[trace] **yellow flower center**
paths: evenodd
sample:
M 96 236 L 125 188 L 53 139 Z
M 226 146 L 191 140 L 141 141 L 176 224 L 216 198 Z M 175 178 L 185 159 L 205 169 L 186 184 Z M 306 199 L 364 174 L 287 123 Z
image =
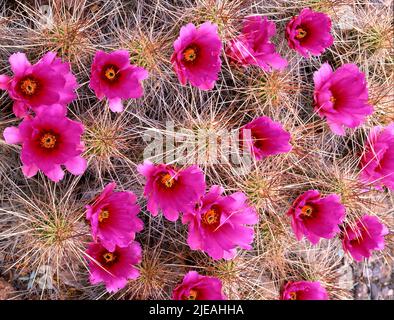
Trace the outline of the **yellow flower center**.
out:
M 337 99 L 333 96 L 331 96 L 329 100 L 334 104 L 335 104 L 336 100 Z
M 183 52 L 183 54 L 184 60 L 188 62 L 192 62 L 196 60 L 197 56 L 197 49 L 193 46 L 186 48 Z
M 203 224 L 208 225 L 214 225 L 219 223 L 220 216 L 216 209 L 210 208 L 207 212 L 202 215 L 201 220 Z
M 57 140 L 55 135 L 51 133 L 46 133 L 41 137 L 40 142 L 41 147 L 45 148 L 46 149 L 52 149 L 56 146 L 56 142 Z
M 313 213 L 313 209 L 312 206 L 308 205 L 304 205 L 306 206 L 302 207 L 301 211 L 301 215 L 306 217 L 310 217 Z
M 31 78 L 27 78 L 22 81 L 21 80 L 20 87 L 21 91 L 26 95 L 30 96 L 35 94 L 37 90 L 38 86 L 38 85 L 37 81 Z
M 297 34 L 295 37 L 298 39 L 302 39 L 306 37 L 305 36 L 307 35 L 307 33 L 303 28 L 298 28 L 297 30 L 296 28 Z
M 295 292 L 290 292 L 289 296 L 290 294 L 290 300 L 297 300 L 297 293 Z
M 164 186 L 168 188 L 172 188 L 174 186 L 175 182 L 174 178 L 168 173 L 164 174 L 163 174 L 160 180 L 160 181 Z
M 196 290 L 192 289 L 189 292 L 189 296 L 187 296 L 186 300 L 196 300 L 197 298 L 197 294 L 198 294 Z
M 117 73 L 114 68 L 115 67 L 108 67 L 105 71 L 105 75 L 107 79 L 112 81 L 113 80 L 114 80 L 117 74 Z
M 100 223 L 107 219 L 108 219 L 110 214 L 108 210 L 102 210 L 99 214 L 99 215 L 98 219 Z
M 112 64 L 107 64 L 109 65 L 104 66 L 102 70 L 102 74 L 101 75 L 103 80 L 107 81 L 111 83 L 116 82 L 118 79 L 120 75 L 120 71 L 118 67 L 117 66 Z
M 107 252 L 102 255 L 102 256 L 105 261 L 106 264 L 109 264 L 115 261 L 116 257 L 115 253 Z

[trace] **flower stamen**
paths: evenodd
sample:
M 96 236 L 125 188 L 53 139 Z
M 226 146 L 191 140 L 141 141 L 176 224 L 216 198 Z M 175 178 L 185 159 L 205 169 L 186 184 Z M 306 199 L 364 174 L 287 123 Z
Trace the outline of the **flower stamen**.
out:
M 194 46 L 188 46 L 183 52 L 183 57 L 186 62 L 194 62 L 196 60 L 197 56 L 197 48 Z
M 175 182 L 174 178 L 168 173 L 162 175 L 160 180 L 161 184 L 162 184 L 167 188 L 172 188 L 174 186 Z
M 31 96 L 35 94 L 38 88 L 38 84 L 37 81 L 32 78 L 28 77 L 21 81 L 20 86 L 21 91 L 26 95 Z
M 218 211 L 216 209 L 212 208 L 207 211 L 207 212 L 203 214 L 201 218 L 201 222 L 206 225 L 211 225 L 209 226 L 215 225 L 219 223 L 220 215 Z
M 108 210 L 102 210 L 99 214 L 99 215 L 98 219 L 100 223 L 107 219 L 108 219 L 110 214 Z
M 116 260 L 117 256 L 113 253 L 109 252 L 107 252 L 102 255 L 102 256 L 104 260 L 105 264 L 113 264 Z
M 113 65 L 109 65 L 103 68 L 103 73 L 104 79 L 110 82 L 114 82 L 118 79 L 120 74 L 119 72 L 119 68 Z
M 312 206 L 308 205 L 304 205 L 306 206 L 302 207 L 301 211 L 301 215 L 306 217 L 310 217 L 313 213 L 313 209 Z
M 40 146 L 46 149 L 53 149 L 56 145 L 57 140 L 55 135 L 51 133 L 46 133 L 41 137 L 40 142 Z
M 306 37 L 307 33 L 303 28 L 298 28 L 296 29 L 297 33 L 295 37 L 295 38 L 300 39 L 302 39 Z
M 337 100 L 334 96 L 331 96 L 329 100 L 331 101 L 329 102 L 333 102 L 332 103 L 335 108 L 335 104 Z
M 295 292 L 290 292 L 289 296 L 290 294 L 290 300 L 297 300 L 297 293 Z
M 196 300 L 197 298 L 197 290 L 191 289 L 189 292 L 189 296 L 186 297 L 186 300 Z

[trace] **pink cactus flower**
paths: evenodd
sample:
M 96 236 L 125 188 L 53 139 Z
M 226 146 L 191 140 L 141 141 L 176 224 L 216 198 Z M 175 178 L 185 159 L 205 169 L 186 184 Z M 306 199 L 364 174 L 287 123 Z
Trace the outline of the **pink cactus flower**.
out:
M 370 132 L 361 161 L 361 180 L 368 183 L 371 183 L 379 187 L 383 184 L 394 192 L 394 123 L 392 123 L 385 128 L 379 127 L 374 127 Z
M 86 169 L 87 165 L 86 160 L 81 157 L 84 147 L 81 141 L 81 136 L 84 130 L 83 125 L 66 117 L 66 109 L 60 105 L 54 105 L 37 111 L 35 118 L 27 117 L 20 123 L 18 127 L 9 127 L 5 129 L 3 134 L 7 144 L 22 144 L 21 159 L 23 165 L 22 169 L 25 176 L 29 178 L 35 175 L 40 170 L 50 179 L 55 182 L 59 181 L 64 177 L 64 172 L 60 165 L 64 165 L 69 172 L 75 175 L 82 175 Z
M 287 213 L 287 215 L 291 217 L 291 225 L 297 239 L 301 240 L 304 235 L 312 244 L 318 243 L 321 238 L 331 239 L 340 231 L 339 226 L 342 222 L 345 216 L 345 207 L 341 204 L 339 195 L 332 194 L 322 198 L 318 190 L 309 190 L 302 194 L 296 199 Z
M 108 292 L 113 293 L 126 286 L 128 280 L 133 280 L 139 277 L 139 270 L 133 266 L 140 263 L 142 259 L 142 250 L 140 244 L 136 242 L 132 242 L 126 247 L 117 247 L 112 251 L 107 250 L 106 248 L 99 243 L 91 243 L 88 248 L 87 252 L 87 257 L 89 261 L 90 279 L 91 284 L 97 284 L 103 282 L 105 285 Z
M 173 291 L 173 300 L 227 300 L 227 298 L 222 292 L 222 283 L 220 279 L 213 277 L 199 275 L 196 271 L 189 271 L 184 277 L 183 282 L 176 287 Z
M 190 23 L 180 29 L 180 35 L 174 43 L 174 52 L 171 58 L 171 61 L 182 85 L 186 85 L 188 80 L 194 86 L 204 90 L 209 90 L 213 88 L 217 79 L 221 66 L 220 52 L 221 54 L 222 44 L 217 31 L 217 25 L 210 22 L 205 22 L 197 28 L 194 24 Z
M 192 250 L 201 250 L 205 252 L 214 259 L 231 259 L 235 256 L 237 246 L 248 250 L 252 249 L 251 243 L 253 242 L 254 234 L 254 230 L 252 226 L 258 222 L 258 216 L 255 210 L 247 204 L 247 197 L 239 191 L 228 196 L 222 196 L 223 188 L 216 186 L 212 186 L 210 190 L 197 204 L 193 209 L 184 213 L 182 223 L 188 223 L 188 237 L 187 242 Z
M 329 300 L 328 294 L 325 288 L 321 286 L 320 282 L 316 281 L 313 282 L 309 281 L 299 281 L 297 282 L 287 282 L 282 291 L 280 299 L 283 300 Z
M 100 50 L 96 52 L 91 68 L 91 74 L 90 87 L 95 93 L 97 97 L 101 100 L 105 97 L 108 99 L 111 111 L 116 112 L 122 112 L 123 108 L 122 99 L 139 98 L 143 96 L 143 88 L 141 82 L 147 78 L 148 78 L 148 73 L 144 68 L 135 66 L 130 63 L 130 58 L 128 50 L 117 50 L 111 53 L 106 53 Z
M 272 120 L 268 117 L 263 116 L 258 118 L 247 124 L 241 129 L 240 134 L 241 143 L 244 143 L 258 161 L 268 156 L 278 154 L 289 152 L 292 148 L 290 144 L 290 134 L 284 130 L 281 124 Z
M 287 65 L 286 59 L 281 58 L 275 49 L 275 45 L 270 42 L 270 38 L 276 34 L 276 27 L 274 22 L 270 21 L 265 17 L 257 16 L 252 16 L 246 18 L 243 22 L 242 34 L 238 37 L 230 41 L 227 48 L 226 53 L 230 59 L 244 66 L 255 65 L 266 71 L 270 71 L 273 69 L 283 70 Z
M 136 202 L 136 197 L 131 191 L 121 192 L 113 192 L 117 184 L 113 182 L 107 185 L 101 194 L 97 197 L 92 205 L 86 205 L 87 212 L 86 217 L 90 222 L 91 226 L 92 234 L 95 241 L 100 240 L 100 242 L 107 250 L 111 251 L 115 250 L 115 246 L 126 247 L 135 237 L 135 233 L 143 230 L 143 222 L 136 216 L 140 212 L 140 208 Z
M 385 246 L 384 236 L 389 233 L 388 229 L 385 225 L 381 223 L 377 217 L 368 215 L 365 215 L 357 221 L 355 226 L 348 225 L 345 229 L 342 242 L 344 250 L 350 254 L 356 261 L 361 261 L 364 257 L 368 259 L 371 255 L 373 250 L 383 250 Z
M 308 8 L 304 8 L 298 16 L 292 18 L 292 20 L 286 25 L 286 37 L 288 41 L 288 44 L 291 49 L 295 50 L 303 56 L 307 58 L 311 55 L 318 56 L 324 52 L 326 48 L 330 47 L 333 43 L 334 40 L 331 34 L 331 20 L 329 16 L 323 13 L 315 12 Z
M 14 75 L 10 77 L 6 75 L 0 75 L 0 89 L 7 90 L 10 96 L 14 100 L 13 111 L 17 117 L 25 117 L 28 113 L 30 107 L 34 112 L 46 106 L 61 105 L 66 109 L 66 105 L 76 98 L 75 90 L 78 86 L 76 79 L 70 70 L 70 64 L 62 62 L 60 58 L 57 58 L 55 52 L 47 52 L 36 64 L 31 65 L 25 54 L 20 52 L 10 55 L 9 61 Z
M 175 221 L 179 218 L 179 213 L 189 211 L 191 206 L 193 206 L 205 192 L 205 176 L 201 169 L 194 165 L 183 169 L 177 169 L 169 165 L 161 164 L 156 165 L 146 160 L 143 164 L 138 166 L 138 170 L 146 179 L 146 183 L 144 193 L 148 200 L 147 207 L 148 211 L 156 217 L 160 209 L 166 218 L 171 221 Z
M 327 122 L 333 132 L 339 135 L 345 135 L 345 128 L 356 128 L 365 122 L 367 116 L 373 113 L 373 107 L 368 104 L 368 91 L 365 76 L 358 68 L 355 64 L 345 64 L 339 68 L 334 72 L 328 63 L 324 63 L 318 71 L 314 75 L 314 82 L 315 86 L 314 93 L 314 107 L 319 116 L 327 119 Z

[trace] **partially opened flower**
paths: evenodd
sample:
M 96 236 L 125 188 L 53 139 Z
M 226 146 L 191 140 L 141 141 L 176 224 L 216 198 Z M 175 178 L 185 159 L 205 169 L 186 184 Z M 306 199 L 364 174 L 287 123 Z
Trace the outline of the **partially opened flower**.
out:
M 291 222 L 292 228 L 298 240 L 301 240 L 304 235 L 311 243 L 316 244 L 322 238 L 331 239 L 340 231 L 339 226 L 343 221 L 345 214 L 345 207 L 341 204 L 339 195 L 332 194 L 322 198 L 318 190 L 309 190 L 302 194 L 296 199 L 287 213 L 287 215 L 291 217 Z
M 176 287 L 173 291 L 173 300 L 227 300 L 227 298 L 222 292 L 222 283 L 220 279 L 213 277 L 199 275 L 196 271 L 189 271 L 184 277 L 183 282 Z
M 265 17 L 257 16 L 246 17 L 243 23 L 242 35 L 228 42 L 226 53 L 228 57 L 244 66 L 255 65 L 266 71 L 270 71 L 273 69 L 283 70 L 287 65 L 287 61 L 278 54 L 275 49 L 275 45 L 270 42 L 270 38 L 274 36 L 276 32 L 276 27 L 274 22 L 270 21 Z
M 389 233 L 388 229 L 385 225 L 381 223 L 377 217 L 368 215 L 365 215 L 357 221 L 355 226 L 351 226 L 349 225 L 345 228 L 342 242 L 344 250 L 350 254 L 356 261 L 360 261 L 364 258 L 369 258 L 371 255 L 373 250 L 383 250 L 385 246 L 384 236 Z
M 392 123 L 386 127 L 375 127 L 370 131 L 368 139 L 366 143 L 365 150 L 361 159 L 361 179 L 366 182 L 379 186 L 384 185 L 394 191 L 394 123 Z
M 80 122 L 74 121 L 66 117 L 66 111 L 62 105 L 55 105 L 39 110 L 34 118 L 28 117 L 23 120 L 18 127 L 9 127 L 5 129 L 3 134 L 7 144 L 22 144 L 21 159 L 23 166 L 22 170 L 25 176 L 30 177 L 35 176 L 39 169 L 50 179 L 57 182 L 63 178 L 64 172 L 61 165 L 64 165 L 69 172 L 75 175 L 79 175 L 83 174 L 87 166 L 86 160 L 80 156 L 84 149 L 81 139 L 84 128 Z
M 110 183 L 105 188 L 101 194 L 97 197 L 92 205 L 86 205 L 87 212 L 86 217 L 90 222 L 93 238 L 99 241 L 108 250 L 113 251 L 115 246 L 126 247 L 135 237 L 135 233 L 143 230 L 143 222 L 136 216 L 140 212 L 140 208 L 136 202 L 136 197 L 131 191 L 119 192 L 114 192 L 116 185 L 115 183 Z
M 133 280 L 139 277 L 139 272 L 135 265 L 140 263 L 142 259 L 142 253 L 141 246 L 136 242 L 132 242 L 126 247 L 117 247 L 112 251 L 107 250 L 106 248 L 99 243 L 91 243 L 88 248 L 86 253 L 89 260 L 90 282 L 93 284 L 104 283 L 108 292 L 112 293 L 117 291 L 126 285 L 128 280 Z
M 315 12 L 308 8 L 304 8 L 298 16 L 293 17 L 286 27 L 286 39 L 287 37 L 289 47 L 295 50 L 305 57 L 309 57 L 311 55 L 318 56 L 325 51 L 325 49 L 331 46 L 334 40 L 331 34 L 331 20 L 329 16 L 320 12 Z
M 192 85 L 204 90 L 208 90 L 213 88 L 217 79 L 221 66 L 220 52 L 222 48 L 222 44 L 217 31 L 217 26 L 209 22 L 205 22 L 197 28 L 194 24 L 190 23 L 181 28 L 179 37 L 174 43 L 174 52 L 171 58 L 171 61 L 182 85 L 184 85 L 189 81 Z
M 260 160 L 270 155 L 272 155 L 289 152 L 292 148 L 290 144 L 290 133 L 284 130 L 281 124 L 272 120 L 268 117 L 263 116 L 258 118 L 247 124 L 241 129 L 240 134 L 241 143 L 246 145 L 257 160 Z
M 138 170 L 146 179 L 146 183 L 144 193 L 148 200 L 147 207 L 154 217 L 161 210 L 166 218 L 171 221 L 175 221 L 179 218 L 179 213 L 189 211 L 191 206 L 193 206 L 205 192 L 205 176 L 201 169 L 194 165 L 183 169 L 177 169 L 170 165 L 160 164 L 156 165 L 146 160 L 143 164 L 138 166 Z
M 258 222 L 258 216 L 254 208 L 248 205 L 247 198 L 244 193 L 238 192 L 234 193 L 228 196 L 222 196 L 223 188 L 216 186 L 212 186 L 208 193 L 194 206 L 193 210 L 184 213 L 182 222 L 188 224 L 188 235 L 187 242 L 192 250 L 201 250 L 205 252 L 214 259 L 232 259 L 236 253 L 236 248 L 240 247 L 248 250 L 252 249 L 251 243 L 253 242 L 254 234 L 254 230 L 252 226 Z
M 15 53 L 10 56 L 9 61 L 14 75 L 11 77 L 4 75 L 0 75 L 0 89 L 7 90 L 11 98 L 14 100 L 13 111 L 17 117 L 23 117 L 27 115 L 29 108 L 35 111 L 45 106 L 62 105 L 66 110 L 66 105 L 76 98 L 75 90 L 78 85 L 74 76 L 71 72 L 69 63 L 63 63 L 60 58 L 57 58 L 55 52 L 47 52 L 36 64 L 31 65 L 24 53 Z
M 365 122 L 367 116 L 373 113 L 373 107 L 368 104 L 368 91 L 365 76 L 358 68 L 355 64 L 345 64 L 339 68 L 334 72 L 328 63 L 324 63 L 318 71 L 314 75 L 314 106 L 315 110 L 322 118 L 326 118 L 328 124 L 333 132 L 339 135 L 345 135 L 345 128 L 356 128 Z
M 317 281 L 312 282 L 310 281 L 299 281 L 297 282 L 287 282 L 284 287 L 281 294 L 281 300 L 328 300 L 329 298 L 326 289 Z
M 101 100 L 105 97 L 108 99 L 110 109 L 114 112 L 119 112 L 123 111 L 122 99 L 139 98 L 143 96 L 143 88 L 141 82 L 148 77 L 148 73 L 144 68 L 135 66 L 130 63 L 130 58 L 128 50 L 117 50 L 108 54 L 100 50 L 96 52 L 91 68 L 90 88 L 94 91 L 97 97 Z

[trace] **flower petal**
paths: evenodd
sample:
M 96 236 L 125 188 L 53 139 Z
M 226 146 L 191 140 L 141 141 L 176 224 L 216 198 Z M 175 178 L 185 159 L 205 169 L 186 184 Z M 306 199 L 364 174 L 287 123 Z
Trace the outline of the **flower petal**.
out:
M 8 127 L 4 130 L 3 135 L 5 140 L 7 144 L 18 144 L 22 142 L 22 138 L 20 134 L 19 128 L 15 127 Z
M 80 156 L 76 156 L 78 157 L 75 157 L 65 163 L 65 166 L 68 171 L 74 175 L 82 175 L 85 171 L 87 167 L 87 163 L 85 159 Z
M 113 99 L 109 99 L 109 106 L 111 111 L 116 112 L 122 112 L 124 108 L 122 102 L 123 101 L 119 98 L 111 98 Z

